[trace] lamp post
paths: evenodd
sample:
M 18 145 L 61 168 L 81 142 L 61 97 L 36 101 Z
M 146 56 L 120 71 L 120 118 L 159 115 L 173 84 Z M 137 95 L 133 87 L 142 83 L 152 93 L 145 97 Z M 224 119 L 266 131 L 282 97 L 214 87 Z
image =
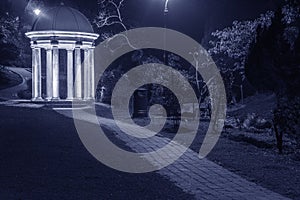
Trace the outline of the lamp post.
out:
M 164 35 L 164 49 L 165 47 L 164 54 L 164 64 L 168 66 L 168 58 L 166 50 L 167 40 L 167 22 L 169 10 L 168 6 L 169 0 L 165 0 L 164 11 L 164 26 L 165 30 Z M 177 114 L 178 114 L 174 107 L 173 102 L 171 102 L 171 104 L 170 108 L 174 116 L 173 115 L 173 120 L 177 121 L 176 120 Z M 171 84 L 172 86 L 174 85 L 174 81 L 173 72 L 171 75 Z M 176 125 L 176 123 L 173 123 L 174 128 Z M 172 101 L 175 99 L 172 99 L 174 98 L 170 99 Z
M 164 47 L 166 50 L 166 37 L 167 21 L 167 16 L 169 11 L 168 8 L 168 4 L 169 0 L 165 0 L 164 13 L 164 26 L 165 30 L 164 37 Z M 164 51 L 164 64 L 168 65 L 166 64 L 168 64 L 167 62 L 167 58 L 166 51 Z

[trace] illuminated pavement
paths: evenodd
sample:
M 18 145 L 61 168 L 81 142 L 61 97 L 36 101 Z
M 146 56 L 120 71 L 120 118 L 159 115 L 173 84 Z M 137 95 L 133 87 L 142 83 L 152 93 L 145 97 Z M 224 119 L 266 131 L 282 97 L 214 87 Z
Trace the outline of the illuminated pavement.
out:
M 206 159 L 200 159 L 196 153 L 189 149 L 184 155 L 173 164 L 156 172 L 166 177 L 177 186 L 186 192 L 193 195 L 198 199 L 246 199 L 289 199 L 249 181 Z M 124 134 L 115 134 L 116 137 L 126 143 L 128 147 L 136 152 L 147 152 L 155 150 L 172 141 L 167 138 L 155 136 L 142 142 L 139 140 Z M 85 111 L 81 111 L 80 116 L 80 120 L 86 121 L 92 123 L 98 123 L 92 115 Z M 153 165 L 158 165 L 162 160 L 171 159 L 177 152 L 167 152 L 168 156 L 163 157 L 159 159 L 147 159 Z M 106 127 L 109 127 L 113 132 L 119 130 L 115 127 L 115 123 L 111 119 L 101 118 L 100 120 L 105 123 Z M 60 113 L 68 117 L 72 117 L 72 111 L 57 111 Z M 133 132 L 137 132 L 141 130 L 135 129 L 131 126 L 128 126 L 127 129 Z M 179 150 L 184 147 L 178 143 L 172 142 Z

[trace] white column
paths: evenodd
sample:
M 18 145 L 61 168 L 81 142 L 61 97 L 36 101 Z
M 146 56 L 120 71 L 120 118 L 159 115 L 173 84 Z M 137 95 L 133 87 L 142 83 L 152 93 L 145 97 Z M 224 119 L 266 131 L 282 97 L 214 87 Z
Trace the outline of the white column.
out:
M 78 99 L 82 99 L 82 81 L 81 58 L 81 50 L 79 46 L 78 45 L 75 49 L 75 80 L 75 98 Z
M 37 89 L 38 89 L 37 94 L 37 100 L 43 100 L 42 95 L 42 59 L 41 48 L 37 48 L 37 55 L 36 60 L 37 58 L 37 71 L 38 69 L 37 75 L 38 79 L 37 77 L 38 84 Z
M 52 50 L 53 49 L 49 48 L 47 49 L 46 50 L 46 94 L 47 92 L 46 98 L 48 101 L 52 100 L 53 96 L 53 65 L 52 58 L 53 60 Z
M 35 101 L 42 100 L 42 83 L 41 66 L 41 49 L 36 47 L 34 47 L 33 50 L 33 58 L 32 56 L 33 62 L 33 89 L 32 93 L 33 95 L 33 100 Z
M 41 64 L 42 66 L 41 59 L 41 48 L 38 48 L 37 51 L 37 55 L 38 73 L 37 72 L 38 76 L 38 100 L 42 100 L 42 68 Z
M 84 49 L 84 83 L 83 81 L 84 85 L 84 100 L 88 100 L 89 98 L 89 94 L 90 90 L 89 92 L 90 86 L 89 88 L 90 78 L 90 64 L 89 51 L 88 49 Z
M 90 87 L 89 92 L 90 90 L 89 96 L 91 99 L 95 99 L 95 79 L 94 75 L 95 77 L 94 62 L 94 48 L 93 46 L 90 50 L 90 55 L 89 53 L 90 59 L 90 80 L 89 85 Z
M 73 49 L 67 49 L 67 99 L 69 100 L 73 100 L 74 96 L 74 89 L 73 84 L 74 86 L 73 69 Z
M 35 68 L 37 68 L 36 57 L 36 50 L 34 46 L 32 46 L 32 100 L 35 100 L 37 97 L 37 87 L 36 83 L 37 81 L 36 78 L 37 80 L 36 76 L 37 78 L 36 73 L 37 69 Z
M 58 46 L 53 46 L 53 100 L 59 100 L 60 96 L 59 98 L 59 51 Z

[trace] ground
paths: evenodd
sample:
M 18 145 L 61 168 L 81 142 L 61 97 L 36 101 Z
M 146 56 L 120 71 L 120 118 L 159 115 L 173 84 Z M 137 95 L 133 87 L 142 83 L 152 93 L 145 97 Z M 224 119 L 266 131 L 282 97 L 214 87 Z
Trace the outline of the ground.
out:
M 187 194 L 164 178 L 155 172 L 144 174 L 128 174 L 116 171 L 102 164 L 92 157 L 86 150 L 79 139 L 73 124 L 73 120 L 67 118 L 60 115 L 53 111 L 41 110 L 34 110 L 26 108 L 16 108 L 0 106 L 0 125 L 1 129 L 0 140 L 0 199 L 39 199 L 141 199 L 182 199 L 193 199 L 191 195 Z
M 289 144 L 290 140 L 287 136 L 285 139 L 284 151 L 283 155 L 278 154 L 276 147 L 276 140 L 272 129 L 259 133 L 254 133 L 250 131 L 235 129 L 230 129 L 223 132 L 217 144 L 213 150 L 208 156 L 208 159 L 245 178 L 271 190 L 294 199 L 300 199 L 300 178 L 296 174 L 300 174 L 300 161 L 298 156 L 293 153 L 291 144 Z M 247 98 L 244 106 L 238 106 L 239 109 L 230 109 L 233 111 L 228 113 L 228 116 L 233 116 L 245 119 L 248 113 L 256 113 L 267 120 L 271 120 L 271 112 L 274 108 L 275 104 L 275 96 L 272 94 L 257 94 L 257 95 Z M 191 147 L 191 149 L 197 152 L 199 151 L 203 138 L 203 134 L 198 134 Z M 202 122 L 199 131 L 200 133 L 207 130 L 208 124 L 207 122 Z M 165 133 L 164 135 L 171 138 L 174 135 Z
M 257 141 L 239 137 L 242 133 L 237 130 L 233 130 L 238 132 L 234 134 L 228 133 L 223 133 L 217 144 L 214 148 L 212 152 L 208 155 L 208 159 L 241 176 L 250 181 L 252 181 L 264 187 L 293 199 L 300 199 L 300 193 L 299 176 L 296 175 L 300 173 L 300 161 L 295 158 L 293 154 L 289 154 L 279 155 L 274 143 L 271 148 L 257 145 Z M 203 137 L 199 134 L 190 148 L 197 152 L 199 151 Z
M 93 158 L 86 150 L 79 139 L 74 126 L 73 120 L 50 110 L 40 108 L 31 104 L 20 104 L 15 107 L 13 103 L 1 103 L 12 107 L 0 106 L 0 125 L 1 129 L 0 140 L 0 199 L 110 199 L 122 199 L 126 198 L 135 199 L 186 199 L 192 199 L 196 197 L 191 191 L 193 187 L 181 179 L 177 181 L 178 177 L 187 175 L 187 179 L 192 183 L 192 178 L 198 185 L 200 180 L 204 181 L 201 188 L 218 178 L 206 180 L 197 174 L 200 168 L 194 168 L 195 176 L 191 176 L 190 163 L 186 160 L 184 169 L 177 171 L 174 178 L 165 171 L 136 175 L 123 173 L 110 169 Z M 226 169 L 242 177 L 238 179 L 248 184 L 242 178 L 255 183 L 252 187 L 256 188 L 260 186 L 293 199 L 300 199 L 299 181 L 300 161 L 290 152 L 280 155 L 276 151 L 273 132 L 253 133 L 237 129 L 231 129 L 224 131 L 219 141 L 213 150 L 208 156 L 209 160 L 217 164 L 216 167 L 221 166 L 221 172 L 227 174 Z M 263 113 L 264 119 L 270 117 L 270 112 L 274 106 L 274 95 L 258 95 L 245 100 L 245 105 L 230 109 L 229 116 L 244 116 L 250 113 Z M 199 132 L 191 147 L 193 151 L 198 152 L 208 123 L 204 121 L 199 128 Z M 126 144 L 116 137 L 109 137 L 115 142 L 125 148 Z M 211 187 L 214 194 L 218 195 L 218 183 L 214 183 Z M 108 107 L 99 106 L 97 110 L 102 113 L 107 113 Z M 171 138 L 173 133 L 162 133 L 161 138 Z M 188 128 L 182 137 L 189 137 Z M 223 186 L 228 186 L 231 181 L 226 180 Z M 183 167 L 183 163 L 179 163 L 179 169 Z M 178 169 L 174 164 L 171 169 Z M 251 191 L 253 195 L 257 191 Z M 214 195 L 209 199 L 215 199 Z M 23 108 L 24 106 L 33 108 Z
M 285 155 L 279 155 L 276 150 L 275 147 L 270 149 L 262 147 L 258 147 L 242 139 L 238 140 L 238 139 L 229 137 L 228 135 L 224 135 L 210 154 L 208 158 L 235 173 L 240 175 L 250 181 L 257 183 L 262 186 L 276 192 L 294 199 L 300 199 L 299 181 L 300 181 L 298 174 L 300 173 L 300 162 L 291 158 L 293 156 Z
M 224 133 L 215 149 L 211 153 L 209 156 L 210 159 L 219 163 L 226 168 L 236 173 L 265 187 L 295 199 L 300 199 L 300 186 L 299 184 L 300 178 L 294 174 L 299 174 L 300 170 L 300 161 L 297 156 L 291 151 L 290 138 L 285 137 L 284 151 L 284 155 L 279 155 L 276 146 L 276 142 L 275 135 L 272 129 L 259 133 L 248 132 L 244 130 L 233 129 Z M 270 120 L 272 119 L 272 111 L 276 105 L 276 99 L 274 94 L 258 94 L 257 95 L 250 97 L 245 100 L 245 107 L 229 114 L 229 115 L 241 118 L 245 117 L 248 113 L 255 113 L 265 119 Z

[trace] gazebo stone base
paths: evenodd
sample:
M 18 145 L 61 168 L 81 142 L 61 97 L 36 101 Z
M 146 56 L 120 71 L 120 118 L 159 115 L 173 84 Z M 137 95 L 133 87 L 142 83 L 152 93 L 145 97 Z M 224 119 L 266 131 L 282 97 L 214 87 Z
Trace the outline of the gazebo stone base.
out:
M 34 99 L 33 97 L 31 101 L 37 102 L 41 102 L 42 101 L 43 103 L 44 99 L 40 97 L 34 97 Z

